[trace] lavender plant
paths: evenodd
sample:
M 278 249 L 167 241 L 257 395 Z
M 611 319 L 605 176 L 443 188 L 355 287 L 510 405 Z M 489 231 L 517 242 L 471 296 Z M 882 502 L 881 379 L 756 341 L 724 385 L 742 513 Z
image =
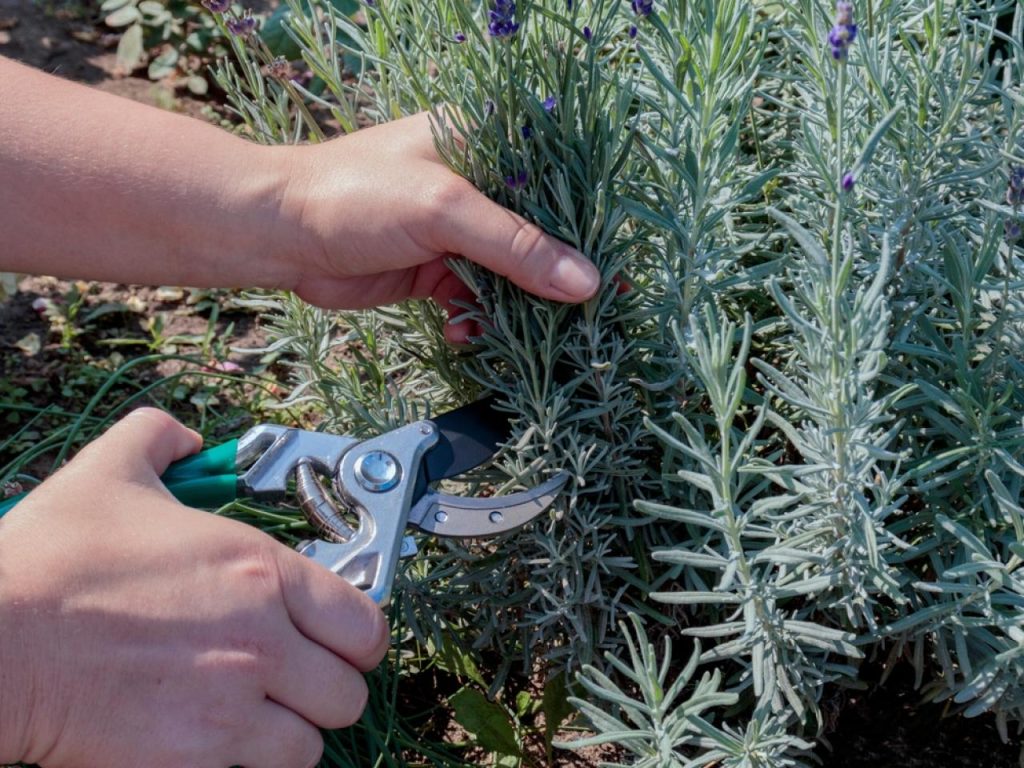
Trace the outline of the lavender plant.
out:
M 1005 737 L 1024 720 L 1024 512 L 1024 400 L 1015 384 L 1022 371 L 1024 315 L 1017 245 L 1024 192 L 1024 152 L 1020 137 L 1024 15 L 1017 4 L 1012 36 L 995 25 L 1011 3 L 938 0 L 819 2 L 504 0 L 379 0 L 365 5 L 361 23 L 323 4 L 289 1 L 288 31 L 325 90 L 314 95 L 277 62 L 252 30 L 234 36 L 235 61 L 224 61 L 216 76 L 256 141 L 324 140 L 328 115 L 345 131 L 425 109 L 433 112 L 437 149 L 452 168 L 489 195 L 577 247 L 602 270 L 603 289 L 581 308 L 548 304 L 465 262 L 451 265 L 478 297 L 460 318 L 484 328 L 469 354 L 445 346 L 439 309 L 416 303 L 364 313 L 329 314 L 284 295 L 259 298 L 295 371 L 293 398 L 321 408 L 325 426 L 367 435 L 489 391 L 513 417 L 512 449 L 467 482 L 506 492 L 566 469 L 575 481 L 550 517 L 489 547 L 435 542 L 403 572 L 393 608 L 407 648 L 458 650 L 460 673 L 506 704 L 522 680 L 565 680 L 590 736 L 558 742 L 568 748 L 615 743 L 635 766 L 802 766 L 824 725 L 820 702 L 829 685 L 855 683 L 864 656 L 881 654 L 913 663 L 923 695 L 971 716 L 993 713 Z M 670 639 L 694 644 L 685 663 L 672 656 Z

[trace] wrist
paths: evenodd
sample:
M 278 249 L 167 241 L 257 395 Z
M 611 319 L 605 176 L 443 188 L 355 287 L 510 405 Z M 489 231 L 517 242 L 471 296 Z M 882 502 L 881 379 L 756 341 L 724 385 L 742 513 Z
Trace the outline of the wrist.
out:
M 263 256 L 267 261 L 263 268 L 271 278 L 256 287 L 294 289 L 304 277 L 324 272 L 325 250 L 317 224 L 311 220 L 311 199 L 315 198 L 315 162 L 318 154 L 311 147 L 302 145 L 256 146 L 262 157 L 260 174 L 264 179 L 256 183 L 255 189 L 263 185 L 272 190 L 268 195 L 273 201 L 273 213 L 266 219 L 270 226 L 262 243 Z
M 234 160 L 240 173 L 224 176 L 223 209 L 213 225 L 212 241 L 218 245 L 210 251 L 218 254 L 214 270 L 207 281 L 211 287 L 292 289 L 301 275 L 300 259 L 305 241 L 301 219 L 302 211 L 293 203 L 291 189 L 296 183 L 296 146 L 267 146 L 239 140 Z

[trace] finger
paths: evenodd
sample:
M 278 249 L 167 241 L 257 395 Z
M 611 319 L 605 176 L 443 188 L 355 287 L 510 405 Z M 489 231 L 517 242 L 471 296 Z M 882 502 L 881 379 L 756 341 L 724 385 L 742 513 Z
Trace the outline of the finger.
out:
M 299 715 L 285 707 L 268 699 L 260 705 L 252 725 L 252 733 L 240 734 L 239 740 L 230 746 L 236 753 L 223 755 L 222 765 L 239 765 L 245 768 L 314 768 L 320 761 L 323 751 L 323 739 L 317 728 Z
M 465 305 L 474 303 L 476 297 L 471 290 L 449 266 L 446 258 L 438 258 L 418 267 L 411 289 L 410 298 L 431 298 L 444 309 L 449 319 L 444 328 L 445 340 L 452 344 L 466 344 L 472 335 L 481 335 L 478 323 L 466 320 L 451 322 L 466 313 Z
M 295 293 L 304 300 L 317 306 L 330 309 L 363 309 L 398 302 L 409 298 L 414 278 L 414 271 L 407 269 L 398 269 L 367 275 L 337 278 L 320 276 L 303 278 L 295 288 Z
M 582 302 L 594 295 L 599 287 L 600 276 L 596 268 L 574 249 L 485 197 L 467 182 L 463 182 L 452 196 L 453 204 L 448 205 L 446 215 L 433 221 L 437 250 L 459 254 L 497 273 L 505 276 L 524 289 L 544 298 L 571 303 Z
M 195 453 L 202 445 L 202 436 L 183 425 L 164 411 L 147 407 L 132 411 L 81 452 L 83 456 L 98 457 L 108 466 L 115 469 L 120 468 L 133 474 L 142 469 L 152 470 L 157 475 L 162 474 L 172 462 Z
M 358 721 L 365 707 L 368 696 L 367 685 L 362 673 L 329 651 L 293 630 L 295 636 L 290 644 L 286 664 L 275 665 L 271 678 L 266 681 L 267 696 L 321 728 L 334 729 L 347 727 Z
M 379 664 L 387 650 L 389 638 L 389 629 L 383 613 L 371 599 L 337 575 L 283 545 L 278 550 L 278 563 L 285 605 L 291 619 L 298 630 L 309 639 L 321 645 L 362 671 L 369 671 Z
M 473 337 L 478 337 L 482 335 L 483 331 L 479 323 L 464 319 L 454 323 L 450 322 L 445 325 L 443 333 L 445 341 L 450 344 L 457 345 L 465 345 L 471 343 Z
M 466 306 L 475 304 L 476 297 L 468 287 L 453 273 L 448 272 L 450 276 L 440 282 L 432 293 L 432 297 L 446 312 L 449 322 L 445 324 L 444 331 L 445 338 L 449 343 L 460 344 L 468 343 L 471 336 L 479 336 L 481 332 L 478 322 L 462 317 L 467 313 Z

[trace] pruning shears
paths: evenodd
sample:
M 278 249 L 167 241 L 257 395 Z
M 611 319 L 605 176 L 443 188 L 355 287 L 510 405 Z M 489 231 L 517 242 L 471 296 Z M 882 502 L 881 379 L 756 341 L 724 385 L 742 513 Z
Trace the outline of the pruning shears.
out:
M 241 437 L 173 463 L 161 477 L 170 492 L 186 506 L 217 508 L 241 496 L 271 503 L 283 500 L 291 487 L 302 511 L 320 537 L 299 543 L 296 550 L 347 580 L 381 605 L 388 603 L 399 559 L 417 554 L 416 542 L 406 534 L 407 527 L 440 537 L 481 538 L 509 532 L 529 522 L 549 508 L 569 478 L 561 472 L 533 489 L 504 496 L 481 498 L 453 496 L 431 488 L 431 483 L 458 476 L 492 459 L 508 437 L 508 420 L 493 409 L 493 400 L 488 398 L 433 418 L 418 421 L 366 440 L 275 425 L 257 425 Z M 22 494 L 0 503 L 0 517 L 26 495 Z M 358 521 L 357 528 L 349 524 L 337 501 Z M 333 495 L 324 486 L 321 477 L 330 478 Z

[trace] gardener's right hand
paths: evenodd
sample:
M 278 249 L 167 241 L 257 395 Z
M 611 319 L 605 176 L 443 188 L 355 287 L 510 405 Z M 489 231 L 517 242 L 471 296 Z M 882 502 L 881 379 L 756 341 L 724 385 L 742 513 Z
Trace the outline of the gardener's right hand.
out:
M 56 768 L 149 766 L 153 768 L 308 768 L 318 761 L 323 745 L 317 727 L 342 728 L 359 719 L 368 690 L 362 674 L 379 664 L 387 646 L 387 624 L 378 607 L 345 581 L 249 526 L 181 506 L 158 480 L 169 464 L 198 450 L 201 438 L 160 411 L 145 408 L 126 417 L 0 520 L 0 765 L 21 761 Z

